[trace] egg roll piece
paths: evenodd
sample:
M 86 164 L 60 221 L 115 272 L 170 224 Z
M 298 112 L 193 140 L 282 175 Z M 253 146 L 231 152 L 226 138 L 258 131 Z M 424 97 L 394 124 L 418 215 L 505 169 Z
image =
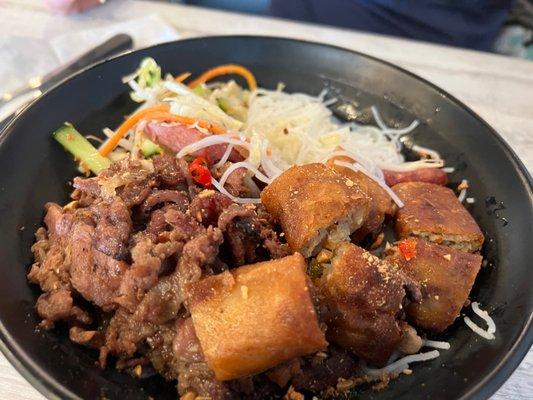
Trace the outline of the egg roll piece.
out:
M 394 214 L 396 208 L 389 194 L 376 182 L 360 171 L 356 172 L 343 166 L 332 164 L 332 168 L 344 175 L 349 179 L 357 184 L 370 200 L 369 205 L 369 212 L 361 227 L 354 232 L 351 236 L 352 242 L 357 243 L 369 235 L 375 235 L 380 232 L 386 217 Z
M 324 334 L 320 328 L 311 296 L 305 261 L 301 255 L 297 253 L 280 259 L 244 266 L 209 277 L 190 285 L 188 303 L 195 329 L 207 363 L 214 372 L 218 380 L 231 380 L 259 373 L 287 360 L 319 351 L 327 346 Z
M 325 268 L 322 277 L 314 281 L 317 291 L 319 301 L 327 326 L 327 339 L 347 349 L 376 365 L 384 365 L 401 342 L 402 336 L 401 317 L 403 313 L 403 303 L 411 300 L 419 300 L 420 292 L 417 285 L 393 266 L 352 243 L 343 243 L 335 250 L 330 267 Z
M 459 201 L 452 190 L 446 187 L 430 183 L 418 182 L 407 182 L 396 185 L 392 188 L 406 205 L 396 213 L 395 230 L 400 239 L 412 236 L 419 237 L 433 242 L 469 252 L 479 251 L 484 241 L 484 237 L 479 227 L 474 219 Z
M 386 260 L 396 265 L 407 275 L 420 284 L 422 296 L 422 301 L 418 304 L 411 303 L 406 308 L 407 319 L 416 326 L 422 328 L 436 332 L 441 332 L 451 325 L 459 314 L 468 297 L 482 262 L 482 256 L 457 250 L 418 238 L 410 238 L 398 242 L 391 248 L 387 250 Z
M 286 236 L 287 242 L 293 251 L 298 251 L 305 257 L 316 255 L 324 246 L 332 248 L 337 244 L 347 239 L 349 235 L 361 226 L 368 214 L 370 200 L 359 187 L 357 183 L 336 172 L 331 168 L 319 163 L 294 166 L 283 173 L 262 191 L 261 199 L 267 210 L 271 214 L 279 221 Z

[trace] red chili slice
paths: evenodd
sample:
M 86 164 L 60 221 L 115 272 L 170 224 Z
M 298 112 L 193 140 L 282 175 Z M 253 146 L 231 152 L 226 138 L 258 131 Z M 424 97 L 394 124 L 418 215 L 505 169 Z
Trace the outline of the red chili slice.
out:
M 202 156 L 198 156 L 189 166 L 189 171 L 194 181 L 206 188 L 210 188 L 212 185 L 212 177 L 208 165 L 207 160 Z
M 409 261 L 415 257 L 416 257 L 416 242 L 412 240 L 403 240 L 398 243 L 399 250 L 402 255 L 405 259 L 405 260 Z

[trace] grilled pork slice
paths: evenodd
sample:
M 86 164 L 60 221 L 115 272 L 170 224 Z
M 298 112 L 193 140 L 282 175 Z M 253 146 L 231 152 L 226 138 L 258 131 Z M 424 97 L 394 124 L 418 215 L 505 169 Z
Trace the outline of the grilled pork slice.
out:
M 336 244 L 346 240 L 350 234 L 361 226 L 368 214 L 370 200 L 355 182 L 336 172 L 323 164 L 316 163 L 299 166 L 293 166 L 278 177 L 261 192 L 261 199 L 268 212 L 274 216 L 280 223 L 286 236 L 287 241 L 292 250 L 300 252 L 304 257 L 315 255 L 320 251 L 323 245 L 332 248 Z
M 207 364 L 214 372 L 217 380 L 227 380 L 240 378 L 261 372 L 292 358 L 309 354 L 324 349 L 327 345 L 324 334 L 320 329 L 317 317 L 311 297 L 305 262 L 302 256 L 298 253 L 280 259 L 244 266 L 212 276 L 189 286 L 189 307 L 197 336 L 200 342 Z
M 327 336 L 329 341 L 334 342 L 361 357 L 377 365 L 384 365 L 402 341 L 402 328 L 400 321 L 403 304 L 409 299 L 417 300 L 421 297 L 418 286 L 394 267 L 361 248 L 351 243 L 343 243 L 336 248 L 330 267 L 325 268 L 322 277 L 315 281 L 321 309 L 328 327 Z
M 369 197 L 370 201 L 368 214 L 360 228 L 356 230 L 352 236 L 352 241 L 357 243 L 367 236 L 377 234 L 380 230 L 386 217 L 393 215 L 396 208 L 389 194 L 374 181 L 362 172 L 356 172 L 348 168 L 334 164 L 333 168 L 358 185 L 361 190 Z
M 421 285 L 422 300 L 419 304 L 411 303 L 406 308 L 408 320 L 416 326 L 436 332 L 441 332 L 454 322 L 469 295 L 482 261 L 481 256 L 460 251 L 448 247 L 435 244 L 419 238 L 410 238 L 396 243 L 391 249 L 387 250 L 387 261 L 396 265 L 406 274 Z
M 452 247 L 459 250 L 471 252 L 479 251 L 484 241 L 484 237 L 477 223 L 459 201 L 451 189 L 435 184 L 419 182 L 407 182 L 396 185 L 392 188 L 406 205 L 397 212 L 395 227 L 397 235 L 401 238 L 416 236 L 440 244 Z

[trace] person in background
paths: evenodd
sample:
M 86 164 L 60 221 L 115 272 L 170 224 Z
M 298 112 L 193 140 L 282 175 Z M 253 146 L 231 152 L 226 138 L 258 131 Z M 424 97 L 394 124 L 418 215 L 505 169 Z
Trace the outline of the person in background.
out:
M 388 35 L 427 41 L 479 50 L 493 51 L 494 43 L 506 20 L 513 4 L 512 0 L 427 0 L 421 1 L 403 0 L 272 0 L 270 8 L 272 15 L 280 17 L 331 25 Z

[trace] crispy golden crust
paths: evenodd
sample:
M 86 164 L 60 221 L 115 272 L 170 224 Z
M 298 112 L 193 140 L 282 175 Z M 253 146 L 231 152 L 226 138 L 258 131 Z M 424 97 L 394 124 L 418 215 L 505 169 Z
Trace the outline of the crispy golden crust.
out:
M 401 314 L 402 302 L 406 294 L 405 287 L 407 283 L 404 277 L 392 266 L 359 247 L 350 243 L 344 243 L 337 248 L 330 268 L 327 268 L 323 276 L 315 282 L 321 303 L 326 309 L 327 336 L 329 340 L 346 348 L 377 365 L 383 365 L 400 342 L 402 334 L 397 316 Z
M 284 231 L 289 245 L 293 251 L 297 251 L 307 257 L 317 253 L 326 239 L 336 242 L 343 240 L 361 225 L 368 212 L 369 199 L 360 189 L 357 184 L 322 164 L 308 164 L 301 166 L 294 166 L 283 173 L 264 189 L 261 195 L 261 199 L 266 208 L 274 217 L 278 219 Z
M 321 350 L 327 346 L 324 334 L 320 329 L 316 313 L 311 298 L 305 262 L 302 256 L 298 253 L 284 258 L 241 267 L 232 271 L 209 277 L 189 287 L 189 306 L 195 329 L 208 365 L 214 372 L 218 380 L 229 380 L 243 377 L 261 372 L 282 362 Z
M 441 332 L 454 322 L 468 297 L 482 262 L 481 256 L 460 251 L 444 246 L 438 245 L 418 238 L 406 239 L 406 241 L 414 241 L 416 245 L 416 254 L 408 262 L 399 250 L 397 245 L 388 251 L 389 255 L 386 259 L 390 262 L 396 264 L 405 273 L 421 285 L 422 299 L 420 304 L 411 303 L 406 309 L 408 320 L 418 327 L 437 332 Z
M 384 221 L 386 216 L 393 215 L 395 210 L 395 206 L 391 198 L 384 189 L 379 186 L 376 182 L 361 172 L 357 172 L 345 167 L 333 164 L 333 169 L 342 174 L 357 184 L 370 200 L 368 215 L 362 225 L 352 236 L 352 241 L 358 242 L 368 235 L 379 231 Z
M 479 251 L 484 241 L 484 237 L 477 223 L 459 201 L 451 189 L 435 184 L 419 182 L 407 182 L 396 185 L 392 188 L 406 205 L 397 212 L 395 228 L 397 235 L 401 238 L 412 236 L 418 236 L 439 244 L 443 244 L 461 250 L 472 252 Z

